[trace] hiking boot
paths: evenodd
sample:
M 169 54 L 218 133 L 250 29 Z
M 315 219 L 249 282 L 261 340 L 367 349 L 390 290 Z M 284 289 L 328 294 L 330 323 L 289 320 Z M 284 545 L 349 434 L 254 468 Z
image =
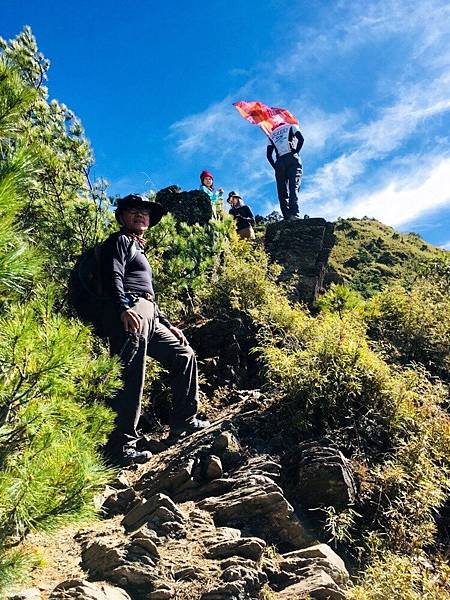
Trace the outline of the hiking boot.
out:
M 170 436 L 178 436 L 184 434 L 184 433 L 191 434 L 204 429 L 210 426 L 210 422 L 207 420 L 202 420 L 194 416 L 193 418 L 180 424 L 172 425 L 170 431 Z

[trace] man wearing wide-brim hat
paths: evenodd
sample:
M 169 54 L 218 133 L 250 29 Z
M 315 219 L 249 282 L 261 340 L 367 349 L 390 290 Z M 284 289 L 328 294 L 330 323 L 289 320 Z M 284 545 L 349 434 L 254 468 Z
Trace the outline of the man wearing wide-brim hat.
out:
M 141 401 L 145 378 L 145 360 L 147 355 L 157 360 L 169 371 L 173 396 L 173 411 L 170 422 L 172 434 L 191 432 L 207 427 L 209 423 L 196 418 L 198 402 L 198 381 L 196 357 L 181 330 L 173 326 L 160 311 L 155 301 L 152 279 L 152 271 L 145 254 L 145 242 L 144 235 L 148 228 L 157 224 L 163 216 L 163 206 L 141 195 L 131 194 L 117 200 L 116 219 L 121 227 L 120 231 L 111 235 L 103 244 L 101 257 L 103 286 L 110 301 L 104 316 L 104 327 L 109 340 L 111 353 L 119 357 L 123 367 L 122 375 L 123 387 L 110 401 L 110 405 L 117 414 L 115 427 L 105 448 L 107 459 L 112 465 L 123 466 L 135 462 L 143 462 L 152 456 L 150 452 L 136 450 L 136 444 L 139 438 L 136 429 L 141 411 Z

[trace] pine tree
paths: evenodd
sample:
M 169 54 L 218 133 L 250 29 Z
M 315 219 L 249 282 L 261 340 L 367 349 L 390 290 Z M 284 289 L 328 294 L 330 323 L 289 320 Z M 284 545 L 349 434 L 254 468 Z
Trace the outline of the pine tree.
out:
M 11 147 L 19 143 L 32 151 L 40 174 L 34 185 L 25 190 L 22 196 L 23 204 L 20 217 L 21 223 L 29 231 L 33 244 L 38 246 L 46 262 L 46 273 L 49 280 L 65 282 L 74 257 L 92 244 L 105 236 L 111 221 L 105 181 L 91 182 L 90 171 L 93 161 L 93 154 L 80 122 L 68 107 L 54 99 L 49 102 L 47 89 L 44 84 L 47 79 L 50 63 L 39 51 L 31 29 L 27 27 L 14 40 L 7 42 L 0 38 L 0 50 L 3 62 L 13 69 L 30 96 L 26 113 L 22 114 L 20 127 L 10 133 Z
M 47 530 L 93 514 L 93 497 L 110 475 L 100 461 L 99 450 L 112 426 L 113 417 L 102 401 L 117 388 L 119 367 L 104 351 L 93 353 L 93 340 L 89 330 L 76 321 L 62 316 L 55 308 L 55 300 L 61 292 L 61 285 L 49 284 L 49 273 L 62 272 L 61 248 L 71 249 L 81 245 L 81 239 L 74 231 L 95 230 L 98 207 L 92 200 L 78 200 L 74 191 L 65 190 L 61 200 L 68 213 L 75 214 L 74 223 L 58 229 L 61 241 L 51 243 L 54 227 L 51 210 L 46 210 L 42 200 L 49 186 L 60 184 L 64 187 L 75 174 L 69 170 L 65 182 L 62 174 L 49 177 L 50 166 L 58 163 L 61 170 L 71 154 L 60 151 L 71 139 L 63 130 L 52 140 L 65 117 L 55 108 L 58 118 L 49 119 L 49 138 L 42 142 L 33 128 L 38 121 L 39 110 L 48 117 L 52 109 L 43 100 L 38 67 L 34 72 L 27 61 L 30 39 L 26 31 L 20 43 L 12 42 L 0 57 L 0 421 L 0 593 L 9 583 L 18 581 L 18 571 L 32 564 L 17 545 L 30 531 Z M 29 221 L 30 211 L 34 211 L 34 222 Z

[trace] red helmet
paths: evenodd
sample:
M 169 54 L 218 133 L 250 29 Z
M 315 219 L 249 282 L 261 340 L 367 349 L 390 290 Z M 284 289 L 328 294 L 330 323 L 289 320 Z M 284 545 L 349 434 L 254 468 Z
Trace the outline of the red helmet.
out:
M 208 171 L 205 170 L 201 172 L 200 177 L 201 183 L 206 177 L 210 177 L 213 181 L 214 178 L 212 174 Z

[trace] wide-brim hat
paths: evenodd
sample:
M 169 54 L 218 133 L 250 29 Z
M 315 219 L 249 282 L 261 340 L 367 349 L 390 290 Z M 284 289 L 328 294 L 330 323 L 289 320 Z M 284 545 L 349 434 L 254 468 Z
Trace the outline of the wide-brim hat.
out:
M 232 197 L 236 197 L 240 199 L 242 199 L 241 194 L 240 196 L 239 192 L 232 191 L 230 192 L 229 192 L 227 200 L 228 200 Z
M 156 225 L 161 219 L 164 213 L 164 210 L 161 204 L 151 201 L 147 197 L 137 194 L 130 194 L 122 198 L 118 198 L 116 202 L 117 207 L 115 213 L 116 220 L 120 220 L 118 218 L 124 210 L 135 208 L 144 209 L 148 211 L 150 216 L 150 220 L 149 227 Z

